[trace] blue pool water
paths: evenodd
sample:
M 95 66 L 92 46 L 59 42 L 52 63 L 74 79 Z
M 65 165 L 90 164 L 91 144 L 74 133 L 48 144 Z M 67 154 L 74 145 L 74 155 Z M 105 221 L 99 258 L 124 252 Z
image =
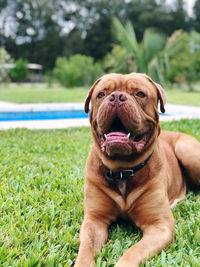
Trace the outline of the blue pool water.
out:
M 0 112 L 0 121 L 6 121 L 35 120 L 45 120 L 56 119 L 73 119 L 84 118 L 88 118 L 88 114 L 85 114 L 83 110 L 62 110 L 60 111 L 45 111 L 35 112 L 37 111 L 31 112 Z M 173 111 L 173 110 L 163 114 L 159 114 L 162 116 L 174 116 L 172 115 L 181 116 L 194 115 L 193 113 L 181 111 Z
M 9 121 L 28 120 L 39 120 L 58 119 L 70 119 L 83 118 L 87 118 L 89 114 L 85 114 L 83 110 L 67 110 L 61 111 L 63 110 L 59 111 L 52 111 L 32 112 L 0 112 L 0 121 Z

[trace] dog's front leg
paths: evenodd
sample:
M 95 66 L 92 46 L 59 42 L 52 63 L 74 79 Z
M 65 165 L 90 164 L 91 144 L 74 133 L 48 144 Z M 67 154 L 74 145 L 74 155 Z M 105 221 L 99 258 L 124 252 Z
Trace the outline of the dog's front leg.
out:
M 159 225 L 147 226 L 143 231 L 143 238 L 137 243 L 126 251 L 115 266 L 116 267 L 136 267 L 140 266 L 140 264 L 149 258 L 155 256 L 155 254 L 159 252 L 163 249 L 167 247 L 172 241 L 173 237 L 173 228 L 163 224 L 164 225 Z
M 75 267 L 94 267 L 95 265 L 95 260 L 94 258 L 96 249 L 97 250 L 101 250 L 103 244 L 107 241 L 108 231 L 108 225 L 105 223 L 91 216 L 85 216 L 85 218 L 81 227 L 80 238 L 80 246 L 78 256 L 75 265 Z

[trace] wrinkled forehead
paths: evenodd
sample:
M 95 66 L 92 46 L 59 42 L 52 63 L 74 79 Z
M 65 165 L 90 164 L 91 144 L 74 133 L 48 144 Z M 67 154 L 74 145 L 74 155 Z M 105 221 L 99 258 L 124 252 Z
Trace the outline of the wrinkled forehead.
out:
M 155 88 L 153 84 L 148 80 L 144 74 L 136 73 L 133 73 L 129 74 L 108 74 L 103 76 L 101 80 L 98 84 L 95 89 L 97 90 L 108 89 L 115 90 L 132 89 L 136 88 L 141 89 L 155 91 Z

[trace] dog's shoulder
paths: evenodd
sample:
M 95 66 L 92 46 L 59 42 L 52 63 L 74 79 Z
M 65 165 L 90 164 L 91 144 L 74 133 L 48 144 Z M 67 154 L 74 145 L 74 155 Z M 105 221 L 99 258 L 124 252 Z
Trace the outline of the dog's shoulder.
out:
M 169 145 L 174 147 L 175 144 L 180 136 L 183 135 L 183 134 L 179 132 L 165 131 L 162 130 L 159 136 L 160 143 L 161 142 L 165 142 L 169 144 Z

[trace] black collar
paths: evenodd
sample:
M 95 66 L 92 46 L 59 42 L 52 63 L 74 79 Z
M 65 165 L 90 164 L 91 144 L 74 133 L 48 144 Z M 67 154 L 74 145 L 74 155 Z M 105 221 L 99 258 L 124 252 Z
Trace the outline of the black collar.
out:
M 153 151 L 148 158 L 143 161 L 143 162 L 136 166 L 132 168 L 125 169 L 121 171 L 114 172 L 109 169 L 105 166 L 106 170 L 105 174 L 105 178 L 110 182 L 113 182 L 121 180 L 126 180 L 131 177 L 135 175 L 135 173 L 144 167 L 150 159 L 153 153 Z

